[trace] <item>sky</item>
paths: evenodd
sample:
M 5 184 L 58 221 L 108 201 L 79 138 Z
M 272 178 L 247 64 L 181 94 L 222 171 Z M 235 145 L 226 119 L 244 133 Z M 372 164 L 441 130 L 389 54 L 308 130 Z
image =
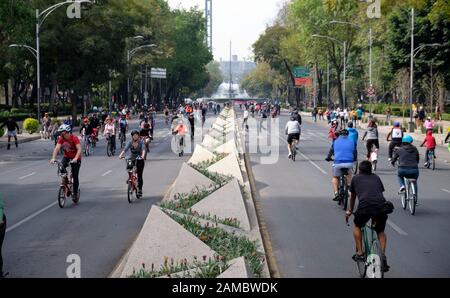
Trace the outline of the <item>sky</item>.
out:
M 239 60 L 253 60 L 252 45 L 266 29 L 266 25 L 273 22 L 281 5 L 286 0 L 212 0 L 213 10 L 213 48 L 215 60 L 220 61 L 220 59 L 229 60 L 230 52 L 230 39 L 232 42 L 232 55 L 238 55 Z M 205 0 L 168 0 L 169 5 L 173 8 L 181 7 L 186 8 L 197 6 L 200 10 L 204 11 Z

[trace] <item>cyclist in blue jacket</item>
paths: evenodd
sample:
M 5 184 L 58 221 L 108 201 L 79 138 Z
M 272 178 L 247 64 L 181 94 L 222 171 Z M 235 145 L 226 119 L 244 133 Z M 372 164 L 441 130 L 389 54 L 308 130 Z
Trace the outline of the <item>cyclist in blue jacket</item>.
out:
M 339 201 L 339 195 L 338 191 L 339 185 L 339 177 L 344 173 L 342 172 L 347 171 L 347 181 L 349 186 L 352 179 L 352 172 L 353 166 L 355 159 L 356 148 L 355 143 L 349 136 L 349 131 L 345 129 L 337 132 L 338 137 L 333 146 L 335 158 L 333 166 L 333 174 L 332 183 L 334 192 L 334 196 L 333 201 Z

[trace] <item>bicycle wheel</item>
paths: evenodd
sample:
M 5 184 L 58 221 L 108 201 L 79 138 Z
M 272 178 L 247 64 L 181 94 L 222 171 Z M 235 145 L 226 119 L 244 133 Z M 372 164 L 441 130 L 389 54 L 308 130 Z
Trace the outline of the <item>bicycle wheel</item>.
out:
M 107 145 L 107 156 L 110 157 L 112 156 L 112 147 L 110 142 L 108 142 Z
M 432 166 L 432 167 L 433 172 L 435 170 L 435 166 L 436 162 L 435 164 L 434 152 L 433 155 L 431 158 Z
M 384 278 L 383 261 L 383 254 L 381 249 L 381 245 L 378 239 L 374 239 L 372 243 L 372 248 L 371 246 L 370 254 L 368 257 L 367 263 L 368 263 L 366 275 L 369 278 Z
M 64 208 L 66 200 L 65 186 L 61 186 L 59 190 L 58 197 L 58 204 L 61 209 Z
M 297 151 L 296 150 L 295 145 L 294 144 L 292 151 L 292 161 L 295 162 L 296 160 Z
M 354 162 L 353 171 L 354 175 L 356 175 L 358 173 L 359 167 L 358 161 L 356 161 Z
M 401 198 L 402 209 L 403 208 L 405 210 L 407 206 L 407 204 L 408 196 L 407 191 L 406 188 L 404 192 L 400 194 Z
M 411 215 L 415 215 L 417 200 L 416 188 L 414 183 L 410 183 L 408 187 L 409 189 L 409 201 L 408 203 Z
M 131 204 L 133 200 L 133 188 L 131 184 L 131 182 L 128 183 L 128 187 L 127 194 L 128 202 Z

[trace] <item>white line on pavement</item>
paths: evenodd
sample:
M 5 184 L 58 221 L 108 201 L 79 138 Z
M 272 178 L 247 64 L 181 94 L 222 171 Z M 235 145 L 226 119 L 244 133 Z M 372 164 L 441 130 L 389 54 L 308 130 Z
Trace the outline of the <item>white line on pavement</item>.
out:
M 304 158 L 309 162 L 321 172 L 325 175 L 327 175 L 327 172 L 325 171 L 314 162 L 308 157 L 304 154 L 300 152 L 299 152 L 303 157 Z M 287 141 L 280 136 L 280 140 L 281 140 L 287 144 L 288 144 Z
M 18 227 L 34 218 L 40 214 L 44 212 L 54 206 L 57 205 L 57 202 L 55 202 L 51 204 L 38 211 L 31 215 L 14 225 L 6 229 L 6 233 L 10 232 Z
M 113 171 L 111 170 L 108 171 L 101 175 L 103 177 L 107 176 L 108 175 Z
M 401 235 L 405 236 L 408 235 L 407 233 L 391 221 L 389 220 L 388 219 L 387 224 L 390 226 L 398 233 Z
M 442 191 L 450 194 L 450 190 L 444 189 L 442 189 Z
M 32 172 L 31 174 L 26 175 L 19 178 L 19 180 L 23 180 L 24 179 L 32 176 L 36 174 L 36 172 Z

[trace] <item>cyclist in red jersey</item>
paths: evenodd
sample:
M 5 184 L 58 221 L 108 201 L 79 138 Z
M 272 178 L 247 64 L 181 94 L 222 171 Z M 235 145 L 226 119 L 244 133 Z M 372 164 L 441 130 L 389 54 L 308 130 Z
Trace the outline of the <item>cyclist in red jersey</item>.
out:
M 82 149 L 79 138 L 72 134 L 72 130 L 70 126 L 66 125 L 62 125 L 58 130 L 60 134 L 57 144 L 53 152 L 52 156 L 51 163 L 55 163 L 58 154 L 62 148 L 64 152 L 64 156 L 61 162 L 64 166 L 64 170 L 70 165 L 72 170 L 73 184 L 73 199 L 74 203 L 78 203 L 79 199 L 78 190 L 79 192 L 79 173 L 81 165 L 82 153 Z

